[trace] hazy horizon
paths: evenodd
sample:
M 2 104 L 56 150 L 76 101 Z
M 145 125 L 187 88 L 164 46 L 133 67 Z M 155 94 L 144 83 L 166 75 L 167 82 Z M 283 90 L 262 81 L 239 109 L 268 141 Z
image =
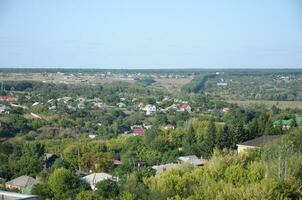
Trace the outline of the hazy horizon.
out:
M 0 68 L 61 68 L 126 69 L 234 69 L 250 68 L 262 69 L 293 68 L 298 69 L 302 68 L 302 20 L 302 3 L 298 0 L 285 1 L 281 0 L 213 1 L 206 0 L 202 1 L 192 0 L 184 2 L 179 0 L 156 1 L 99 1 L 93 0 L 89 1 L 53 0 L 40 1 L 36 0 L 21 1 L 13 0 L 1 0 L 0 5 Z

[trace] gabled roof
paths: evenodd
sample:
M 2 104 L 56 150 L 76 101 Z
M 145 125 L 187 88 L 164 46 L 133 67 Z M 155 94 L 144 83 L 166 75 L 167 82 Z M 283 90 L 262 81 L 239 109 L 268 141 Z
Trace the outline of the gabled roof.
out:
M 181 109 L 187 109 L 189 105 L 186 103 L 182 103 L 180 106 Z
M 97 182 L 98 184 L 98 182 L 110 179 L 111 180 L 113 179 L 112 175 L 105 173 L 92 173 L 92 174 L 85 176 L 81 178 L 83 180 L 89 184 L 92 185 L 96 185 Z
M 263 136 L 250 140 L 244 142 L 240 144 L 237 144 L 237 146 L 246 146 L 257 147 L 261 147 L 281 137 L 281 135 L 263 135 Z
M 18 99 L 18 97 L 12 96 L 0 96 L 0 100 L 3 101 L 17 101 Z
M 200 159 L 195 155 L 191 155 L 187 156 L 182 156 L 178 158 L 181 161 L 185 163 L 188 163 L 194 165 L 192 166 L 197 166 L 204 165 L 204 161 L 201 157 Z
M 38 184 L 38 181 L 35 179 L 29 176 L 28 176 L 22 175 L 24 176 L 21 176 L 17 178 L 7 182 L 5 183 L 8 185 L 22 187 L 27 187 L 31 188 L 32 187 L 36 184 Z
M 143 135 L 145 131 L 146 130 L 142 127 L 135 127 L 134 129 L 133 127 L 132 133 L 136 135 Z

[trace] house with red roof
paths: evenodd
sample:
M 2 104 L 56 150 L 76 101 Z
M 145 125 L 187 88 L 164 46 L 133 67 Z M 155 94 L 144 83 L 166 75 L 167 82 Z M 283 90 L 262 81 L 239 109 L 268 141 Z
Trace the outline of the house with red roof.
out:
M 185 103 L 182 103 L 180 106 L 180 111 L 186 111 L 191 112 L 191 108 L 189 104 Z
M 145 133 L 145 129 L 142 127 L 134 127 L 132 130 L 132 135 L 135 136 L 140 136 L 144 134 Z
M 0 96 L 0 101 L 8 102 L 13 103 L 18 101 L 18 97 L 12 96 Z

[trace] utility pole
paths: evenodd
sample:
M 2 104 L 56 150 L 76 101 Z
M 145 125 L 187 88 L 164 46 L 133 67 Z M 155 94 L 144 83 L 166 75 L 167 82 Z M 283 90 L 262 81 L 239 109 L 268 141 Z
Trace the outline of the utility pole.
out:
M 80 152 L 79 145 L 77 149 L 78 163 L 78 170 L 81 171 L 80 165 L 79 160 L 80 162 Z

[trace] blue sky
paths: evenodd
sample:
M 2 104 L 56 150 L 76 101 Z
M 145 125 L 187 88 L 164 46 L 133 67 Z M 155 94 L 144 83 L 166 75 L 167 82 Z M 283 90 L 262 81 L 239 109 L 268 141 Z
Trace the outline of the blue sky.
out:
M 302 0 L 296 0 L 135 0 L 12 0 L 0 0 L 0 67 L 78 67 L 109 68 L 251 68 L 278 68 L 283 67 L 302 68 Z

